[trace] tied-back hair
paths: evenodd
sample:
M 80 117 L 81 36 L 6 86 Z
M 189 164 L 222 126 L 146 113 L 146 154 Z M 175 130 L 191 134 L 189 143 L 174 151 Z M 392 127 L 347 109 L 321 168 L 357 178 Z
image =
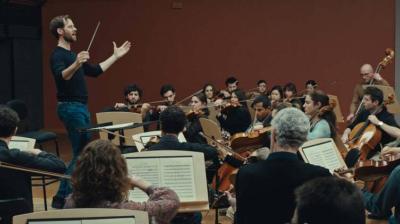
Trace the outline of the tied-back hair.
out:
M 322 105 L 317 115 L 320 119 L 323 119 L 327 121 L 329 125 L 331 133 L 331 136 L 333 139 L 336 135 L 336 116 L 333 110 L 336 105 L 336 102 L 334 102 L 330 103 L 329 97 L 322 91 L 321 90 L 317 90 L 310 94 L 309 95 L 310 97 L 313 102 L 313 104 L 317 104 L 318 102 Z M 310 128 L 313 129 L 313 127 Z
M 202 104 L 207 105 L 207 99 L 206 95 L 203 92 L 199 93 L 193 96 L 197 97 Z M 205 107 L 201 109 L 207 117 L 209 114 L 209 109 L 206 107 Z
M 112 203 L 117 202 L 121 202 L 127 199 L 129 189 L 131 188 L 128 173 L 126 161 L 122 156 L 119 149 L 109 141 L 100 139 L 91 142 L 85 147 L 78 159 L 75 171 L 73 172 L 71 180 L 73 189 L 72 197 L 75 203 L 77 208 L 90 207 L 96 207 L 103 203 L 108 202 Z

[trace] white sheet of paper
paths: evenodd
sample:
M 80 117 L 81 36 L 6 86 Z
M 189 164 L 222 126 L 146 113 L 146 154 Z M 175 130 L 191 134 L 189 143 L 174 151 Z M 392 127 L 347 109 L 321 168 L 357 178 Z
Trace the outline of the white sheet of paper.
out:
M 336 152 L 331 142 L 326 142 L 328 143 L 320 144 L 315 146 L 311 146 L 306 148 L 303 148 L 303 152 L 308 160 L 310 164 L 316 165 L 329 169 L 332 174 L 335 169 L 341 168 L 342 166 L 339 156 Z
M 11 140 L 9 143 L 9 148 L 12 149 L 18 149 L 22 151 L 25 151 L 29 149 L 29 141 L 19 140 Z
M 177 194 L 182 202 L 187 202 L 194 201 L 196 197 L 196 190 L 194 182 L 194 177 L 193 160 L 191 156 L 185 157 L 146 158 L 128 158 L 127 160 L 129 173 L 141 177 L 156 186 L 168 187 L 174 190 Z M 138 189 L 135 189 L 129 193 L 129 199 L 135 201 L 147 201 L 148 197 L 144 192 Z
M 82 224 L 135 224 L 135 219 L 133 218 L 113 218 L 107 219 L 109 218 L 106 218 L 102 219 L 88 219 L 82 220 Z
M 91 128 L 91 130 L 95 130 L 106 129 L 106 130 L 111 129 L 122 129 L 133 125 L 134 123 L 132 122 L 130 123 L 126 123 L 111 125 L 99 127 Z

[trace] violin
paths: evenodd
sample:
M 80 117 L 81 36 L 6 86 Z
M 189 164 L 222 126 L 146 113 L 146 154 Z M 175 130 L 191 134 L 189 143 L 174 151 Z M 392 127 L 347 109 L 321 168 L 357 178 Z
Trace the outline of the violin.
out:
M 226 162 L 224 162 L 220 167 L 217 172 L 216 176 L 214 176 L 211 186 L 214 189 L 221 192 L 227 191 L 230 187 L 232 185 L 231 178 L 230 178 L 233 173 L 237 172 L 238 168 L 231 165 Z M 223 150 L 225 154 L 229 154 L 234 158 L 243 163 L 245 163 L 250 154 L 249 152 L 239 153 L 238 153 L 234 151 L 228 146 L 224 145 L 224 144 L 219 142 L 211 137 L 204 134 L 204 133 L 200 132 L 199 134 L 203 137 L 210 140 L 215 144 L 212 145 L 218 149 L 216 150 Z
M 206 114 L 205 113 L 203 110 L 191 110 L 187 112 L 186 115 L 186 116 L 188 120 L 192 120 L 196 118 L 198 118 Z
M 267 127 L 257 130 L 253 130 L 248 133 L 238 133 L 234 134 L 231 138 L 230 145 L 232 149 L 239 153 L 246 151 L 250 151 L 251 152 L 262 147 L 263 147 L 265 139 L 266 138 L 268 138 L 268 134 L 272 131 L 272 127 Z

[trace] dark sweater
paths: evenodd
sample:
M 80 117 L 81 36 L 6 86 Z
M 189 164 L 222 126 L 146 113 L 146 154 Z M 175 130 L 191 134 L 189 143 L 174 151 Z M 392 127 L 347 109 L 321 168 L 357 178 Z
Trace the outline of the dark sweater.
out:
M 21 151 L 18 149 L 9 149 L 5 141 L 0 140 L 0 161 L 20 166 L 42 170 L 60 173 L 64 173 L 66 169 L 64 162 L 62 161 L 54 155 L 43 151 L 37 155 Z M 17 198 L 21 197 L 25 199 L 31 207 L 32 212 L 33 210 L 32 193 L 31 174 L 26 172 L 18 171 L 4 168 L 0 168 L 0 199 L 4 199 Z
M 64 70 L 74 63 L 77 57 L 77 54 L 71 51 L 65 49 L 61 47 L 56 47 L 51 56 L 50 61 L 51 68 L 55 81 L 57 89 L 57 97 L 58 101 L 63 102 L 80 102 L 86 104 L 88 100 L 88 95 L 86 83 L 84 76 L 98 77 L 103 71 L 99 65 L 92 65 L 88 63 L 83 63 L 81 67 L 76 71 L 70 80 L 64 80 L 62 76 L 62 71 Z

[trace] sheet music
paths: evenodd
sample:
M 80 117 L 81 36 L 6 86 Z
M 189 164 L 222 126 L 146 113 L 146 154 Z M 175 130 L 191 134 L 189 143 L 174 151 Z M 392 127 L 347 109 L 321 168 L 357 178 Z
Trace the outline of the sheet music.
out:
M 196 188 L 194 182 L 194 175 L 193 160 L 191 156 L 186 156 L 184 157 L 175 157 L 153 158 L 127 158 L 128 167 L 129 173 L 141 177 L 156 186 L 168 187 L 174 190 L 177 194 L 182 202 L 194 201 L 196 198 Z M 148 197 L 144 192 L 138 189 L 134 189 L 133 191 L 130 191 L 129 198 L 130 200 L 139 201 L 147 201 Z
M 161 131 L 151 131 L 149 132 L 145 132 L 136 134 L 132 136 L 132 137 L 139 152 L 141 152 L 144 148 L 144 146 L 148 143 L 152 136 L 153 137 L 157 136 L 161 137 Z M 179 142 L 186 142 L 186 140 L 182 132 L 181 131 L 178 135 L 178 138 Z
M 11 140 L 9 143 L 9 148 L 12 149 L 18 149 L 22 151 L 30 150 L 29 149 L 30 142 L 29 141 L 21 140 Z
M 303 152 L 307 159 L 310 164 L 316 165 L 329 169 L 332 174 L 335 169 L 341 168 L 343 166 L 340 159 L 338 154 L 336 152 L 336 147 L 335 149 L 331 142 L 326 142 L 328 143 L 319 144 L 315 146 L 311 146 L 309 147 L 303 148 Z
M 99 127 L 92 128 L 89 130 L 94 130 L 107 129 L 105 130 L 112 129 L 123 129 L 134 125 L 134 123 L 132 122 L 128 123 L 126 123 L 111 125 Z
M 109 223 L 116 224 L 135 224 L 135 218 L 132 217 L 128 218 L 123 218 L 103 217 L 105 218 L 101 218 L 87 219 L 85 218 L 81 220 L 75 218 L 71 218 L 71 220 L 68 220 L 68 218 L 65 218 L 67 220 L 30 220 L 29 219 L 28 224 L 111 224 Z M 63 219 L 65 219 L 64 218 L 60 218 Z

